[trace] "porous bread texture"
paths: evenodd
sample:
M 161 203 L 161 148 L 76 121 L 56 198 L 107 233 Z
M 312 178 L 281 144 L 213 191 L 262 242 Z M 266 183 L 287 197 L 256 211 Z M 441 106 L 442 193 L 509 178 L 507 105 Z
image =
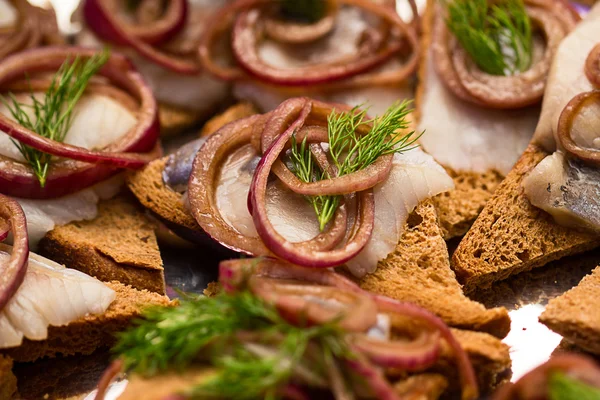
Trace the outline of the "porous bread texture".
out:
M 412 400 L 438 400 L 440 397 L 448 387 L 448 380 L 443 375 L 434 373 L 420 373 L 422 374 L 413 375 L 395 383 L 393 387 L 395 392 L 403 399 Z
M 117 282 L 110 282 L 105 284 L 116 292 L 116 297 L 105 313 L 98 315 L 88 315 L 65 326 L 56 327 L 52 326 L 48 328 L 48 339 L 41 341 L 33 341 L 25 339 L 20 347 L 1 351 L 18 362 L 31 362 L 44 357 L 52 358 L 60 355 L 65 356 L 80 354 L 92 354 L 96 349 L 112 346 L 115 342 L 115 333 L 120 332 L 127 328 L 134 319 L 140 317 L 143 310 L 150 306 L 167 306 L 173 304 L 167 297 L 145 290 L 138 290 Z
M 164 271 L 153 224 L 144 214 L 130 194 L 122 194 L 114 198 L 99 203 L 97 217 L 90 221 L 79 221 L 56 227 L 43 238 L 39 245 L 40 254 L 70 268 L 79 270 L 102 281 L 118 281 L 138 289 L 145 289 L 165 295 Z
M 438 209 L 439 217 L 443 235 L 446 240 L 464 235 L 475 220 L 503 178 L 502 174 L 494 170 L 487 171 L 482 173 L 466 171 L 453 171 L 450 167 L 444 166 L 448 173 L 453 178 L 455 185 L 455 189 L 438 195 L 434 198 L 434 203 Z M 415 98 L 415 109 L 414 114 L 416 121 L 420 120 L 420 108 L 423 101 L 426 85 L 428 49 L 431 43 L 434 15 L 434 0 L 428 0 L 422 26 L 423 32 L 421 42 L 420 64 L 418 71 L 418 83 Z
M 597 305 L 600 297 L 600 267 L 597 267 L 575 287 L 562 295 L 550 301 L 538 320 L 561 335 L 568 341 L 589 352 L 600 355 L 600 310 Z
M 188 229 L 195 231 L 202 230 L 196 221 L 186 208 L 181 195 L 168 187 L 161 176 L 169 157 L 165 157 L 151 162 L 144 168 L 130 175 L 128 179 L 128 187 L 137 198 L 143 206 L 165 220 Z M 231 107 L 221 114 L 217 115 L 207 122 L 201 132 L 202 137 L 213 133 L 224 125 L 239 119 L 256 114 L 256 109 L 248 103 L 240 103 Z
M 10 357 L 4 356 L 0 354 L 0 400 L 7 400 L 12 399 L 17 390 L 17 380 L 13 373 L 12 374 L 13 361 Z
M 595 235 L 564 227 L 555 223 L 551 216 L 544 211 L 533 206 L 528 200 L 521 185 L 524 178 L 540 161 L 548 155 L 545 151 L 531 143 L 513 169 L 502 182 L 452 256 L 452 264 L 458 278 L 464 285 L 465 291 L 469 292 L 479 288 L 487 288 L 495 281 L 502 280 L 512 275 L 527 271 L 572 254 L 578 254 L 596 247 L 600 244 L 600 238 Z
M 502 339 L 510 330 L 510 319 L 505 308 L 486 309 L 483 305 L 471 300 L 465 296 L 450 267 L 448 251 L 439 226 L 436 211 L 431 200 L 426 200 L 419 205 L 409 217 L 403 234 L 394 252 L 384 260 L 379 262 L 377 270 L 359 281 L 359 285 L 365 290 L 399 300 L 415 303 L 433 312 L 451 326 L 488 332 Z

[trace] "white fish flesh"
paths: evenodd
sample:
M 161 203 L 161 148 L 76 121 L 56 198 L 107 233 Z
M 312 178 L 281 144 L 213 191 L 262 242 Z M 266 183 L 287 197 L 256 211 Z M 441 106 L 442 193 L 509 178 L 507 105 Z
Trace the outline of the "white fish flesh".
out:
M 118 102 L 105 95 L 92 94 L 84 95 L 76 105 L 74 111 L 72 124 L 63 142 L 89 149 L 98 149 L 106 146 L 120 138 L 130 130 L 137 122 L 136 115 Z M 0 154 L 21 162 L 25 161 L 18 149 L 13 143 L 8 135 L 0 131 Z M 33 104 L 28 94 L 18 94 L 16 97 L 19 102 L 27 104 Z M 5 104 L 0 103 L 0 113 L 12 117 Z M 43 100 L 43 93 L 35 93 L 37 100 Z M 33 116 L 32 110 L 25 108 L 26 112 Z
M 11 27 L 17 22 L 18 15 L 17 11 L 11 3 L 7 0 L 0 0 L 0 28 Z
M 269 40 L 265 40 L 259 49 L 260 57 L 271 65 L 281 68 L 295 68 L 335 60 L 354 55 L 358 49 L 363 33 L 369 24 L 364 14 L 357 8 L 344 7 L 339 11 L 338 20 L 344 23 L 337 23 L 332 33 L 312 44 L 304 45 L 286 45 Z M 263 111 L 269 111 L 275 108 L 286 99 L 300 95 L 309 97 L 328 102 L 333 102 L 357 106 L 369 107 L 369 115 L 382 115 L 395 101 L 413 98 L 413 91 L 409 85 L 390 87 L 374 87 L 328 92 L 321 92 L 303 87 L 301 92 L 263 85 L 252 81 L 247 81 L 234 84 L 234 96 L 239 99 L 249 101 L 256 105 Z M 398 68 L 398 61 L 390 60 L 382 69 L 389 69 Z
M 62 198 L 43 200 L 17 199 L 23 208 L 27 218 L 29 235 L 32 249 L 36 246 L 40 239 L 57 225 L 63 225 L 73 221 L 94 219 L 97 214 L 97 204 L 100 199 L 110 198 L 118 192 L 123 182 L 123 176 L 117 176 L 89 188 Z M 120 138 L 134 126 L 137 120 L 136 116 L 121 104 L 107 96 L 103 95 L 92 94 L 83 96 L 75 107 L 73 121 L 65 139 L 66 143 L 72 144 L 91 149 L 104 147 Z M 0 153 L 19 162 L 25 162 L 17 147 L 12 142 L 9 136 L 0 131 Z M 10 116 L 5 105 L 1 103 L 0 112 Z M 19 101 L 27 101 L 27 95 L 18 95 Z
M 545 148 L 549 152 L 556 150 L 556 130 L 561 112 L 569 101 L 578 94 L 595 89 L 584 73 L 585 60 L 592 49 L 600 41 L 600 4 L 596 4 L 589 13 L 561 43 L 558 48 L 550 70 L 541 111 L 540 120 L 535 131 L 534 140 Z
M 78 319 L 91 314 L 96 315 L 104 313 L 116 297 L 115 292 L 101 282 L 79 271 L 66 268 L 52 261 L 31 253 L 30 254 L 28 269 L 23 283 L 16 293 L 0 313 L 0 349 L 20 346 L 24 338 L 37 341 L 47 339 L 49 326 L 64 326 Z M 11 248 L 5 245 L 0 245 L 0 262 L 6 262 L 10 256 L 9 252 Z
M 431 50 L 429 50 L 421 109 L 421 119 L 417 130 L 425 132 L 420 141 L 424 149 L 443 165 L 457 171 L 469 171 L 483 173 L 490 170 L 495 170 L 506 176 L 527 146 L 533 134 L 539 116 L 539 108 L 535 107 L 518 110 L 496 110 L 480 107 L 460 100 L 446 88 L 435 70 Z
M 198 75 L 182 75 L 161 67 L 141 56 L 131 49 L 119 49 L 119 51 L 128 56 L 142 74 L 159 102 L 201 113 L 212 111 L 218 105 L 228 98 L 229 85 L 211 76 L 207 73 L 202 73 Z M 195 22 L 186 24 L 186 31 L 181 34 L 191 38 L 199 38 L 207 20 L 211 17 L 213 13 L 227 2 L 223 0 L 192 0 L 190 4 L 188 19 Z M 82 30 L 76 38 L 77 44 L 88 47 L 99 48 L 104 45 L 88 30 Z
M 523 181 L 524 191 L 531 203 L 551 214 L 558 223 L 565 226 L 583 228 L 600 231 L 600 169 L 586 165 L 579 161 L 566 157 L 560 149 L 557 150 L 556 131 L 559 116 L 566 105 L 577 94 L 594 89 L 583 72 L 586 58 L 600 37 L 600 4 L 597 4 L 585 19 L 561 42 L 552 66 L 543 102 L 541 118 L 536 131 L 535 142 L 542 145 L 549 152 L 555 151 L 536 166 Z M 598 129 L 600 122 L 598 107 L 592 105 L 584 109 L 574 120 L 572 136 L 577 143 L 584 147 L 599 148 L 600 134 Z
M 375 211 L 375 224 L 372 236 L 366 246 L 359 255 L 346 264 L 350 270 L 356 277 L 361 277 L 368 273 L 374 272 L 377 266 L 377 262 L 385 258 L 394 251 L 404 231 L 405 225 L 409 215 L 421 201 L 454 188 L 454 184 L 451 178 L 441 166 L 429 155 L 419 148 L 400 154 L 394 154 L 392 170 L 387 180 L 374 187 Z
M 371 238 L 363 251 L 354 259 L 347 264 L 353 274 L 359 277 L 376 270 L 377 262 L 383 259 L 394 250 L 403 232 L 408 216 L 421 201 L 454 188 L 454 183 L 446 172 L 433 158 L 418 148 L 402 154 L 394 154 L 393 167 L 387 180 L 374 188 L 375 208 L 375 227 Z M 245 236 L 258 237 L 247 206 L 247 196 L 258 158 L 250 145 L 231 154 L 222 170 L 216 192 L 217 206 L 222 216 L 228 224 Z M 292 243 L 311 239 L 320 232 L 314 211 L 304 197 L 292 193 L 275 181 L 270 183 L 267 192 L 267 209 L 270 221 L 278 232 Z

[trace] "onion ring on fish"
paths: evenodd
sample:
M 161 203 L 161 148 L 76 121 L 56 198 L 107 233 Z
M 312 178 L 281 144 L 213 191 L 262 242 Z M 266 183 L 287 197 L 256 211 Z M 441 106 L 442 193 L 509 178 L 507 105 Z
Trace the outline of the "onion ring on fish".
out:
M 17 20 L 13 27 L 7 28 L 0 28 L 0 60 L 10 55 L 27 49 L 39 47 L 48 43 L 58 44 L 63 43 L 56 25 L 56 16 L 52 10 L 43 10 L 28 3 L 27 0 L 7 0 L 9 4 L 15 7 L 18 14 Z
M 600 44 L 597 44 L 592 50 L 589 54 L 586 60 L 585 68 L 585 72 L 587 77 L 596 87 L 600 88 Z
M 162 44 L 171 39 L 183 30 L 187 21 L 188 9 L 187 0 L 175 0 L 168 2 L 169 6 L 163 14 L 163 18 L 141 27 L 132 27 L 123 23 L 113 11 L 117 4 L 116 0 L 85 0 L 83 6 L 83 15 L 88 26 L 102 39 L 121 46 L 127 46 L 136 50 L 139 54 L 158 65 L 177 73 L 191 75 L 199 74 L 202 70 L 196 60 L 169 53 L 165 50 L 153 46 L 157 44 Z
M 366 0 L 340 0 L 339 4 L 357 7 L 384 20 L 383 25 L 391 27 L 391 37 L 384 37 L 374 32 L 364 31 L 367 38 L 352 58 L 291 69 L 283 69 L 272 66 L 262 60 L 258 53 L 259 40 L 263 32 L 263 20 L 272 21 L 265 9 L 275 1 L 265 0 L 237 0 L 222 9 L 207 28 L 199 50 L 200 59 L 205 69 L 214 75 L 224 80 L 242 80 L 251 77 L 264 83 L 289 86 L 321 85 L 325 88 L 339 84 L 345 87 L 359 87 L 368 86 L 374 83 L 389 83 L 392 79 L 396 84 L 405 80 L 416 70 L 418 58 L 418 43 L 415 26 L 404 23 L 393 8 Z M 214 61 L 213 52 L 214 44 L 227 30 L 231 30 L 232 51 L 240 67 L 230 67 L 219 65 Z M 388 71 L 365 74 L 403 52 L 409 47 L 410 55 L 405 63 L 396 71 Z M 324 28 L 317 24 L 310 25 L 317 28 L 311 33 L 316 37 L 328 28 L 328 13 L 322 21 Z M 288 43 L 294 40 L 288 36 L 294 33 L 291 31 L 284 34 L 281 42 Z M 303 31 L 298 33 L 297 42 L 307 41 L 307 34 Z M 269 29 L 274 39 L 283 35 L 273 32 L 275 28 L 271 24 Z
M 368 297 L 374 301 L 376 308 L 373 314 L 382 313 L 388 315 L 393 319 L 406 318 L 424 323 L 426 327 L 413 343 L 395 341 L 376 341 L 358 335 L 350 330 L 350 342 L 359 357 L 348 366 L 372 381 L 370 385 L 377 394 L 377 398 L 393 398 L 387 388 L 387 382 L 371 362 L 381 366 L 398 365 L 400 369 L 409 370 L 430 365 L 439 358 L 439 338 L 444 339 L 453 351 L 463 387 L 463 399 L 473 399 L 478 397 L 478 388 L 473 368 L 468 357 L 446 324 L 440 319 L 426 310 L 414 304 L 400 302 L 364 291 L 358 285 L 333 271 L 301 267 L 270 258 L 224 260 L 219 267 L 219 281 L 226 292 L 231 293 L 248 288 L 258 295 L 277 305 L 284 305 L 282 308 L 293 315 L 285 315 L 289 320 L 301 323 L 306 322 L 307 301 L 312 303 L 309 321 L 315 322 L 319 317 L 323 322 L 327 322 L 338 309 L 326 308 L 327 301 L 335 298 L 331 291 L 319 290 L 328 287 L 336 287 L 335 297 L 345 292 Z M 369 304 L 353 309 L 349 315 L 342 315 L 342 321 L 351 317 L 354 325 L 364 332 L 363 322 L 370 321 L 375 325 L 373 319 L 363 315 L 364 309 L 369 309 L 373 306 Z M 264 285 L 258 291 L 253 291 L 257 286 Z M 301 301 L 297 298 L 301 296 L 306 296 Z M 345 299 L 357 299 L 350 296 Z
M 10 225 L 8 221 L 4 219 L 0 218 L 0 242 L 4 241 L 7 237 L 9 232 L 10 232 Z
M 114 380 L 119 374 L 123 372 L 124 363 L 122 359 L 117 359 L 110 364 L 103 374 L 98 384 L 96 394 L 94 398 L 96 400 L 104 400 L 109 387 Z
M 528 15 L 544 34 L 546 45 L 541 59 L 534 62 L 527 71 L 511 76 L 498 76 L 487 74 L 479 69 L 449 30 L 444 19 L 445 12 L 440 4 L 436 4 L 432 45 L 435 69 L 447 88 L 460 99 L 485 107 L 505 109 L 520 108 L 538 103 L 542 98 L 551 62 L 560 42 L 576 24 L 581 17 L 565 2 L 544 0 L 526 0 L 525 4 Z
M 567 103 L 559 118 L 557 130 L 557 136 L 560 143 L 568 153 L 580 159 L 585 162 L 596 166 L 600 166 L 600 150 L 581 146 L 580 144 L 576 143 L 571 135 L 572 127 L 575 118 L 580 110 L 588 102 L 593 101 L 600 102 L 600 90 L 592 90 L 592 91 L 581 93 L 577 95 Z
M 26 217 L 19 203 L 15 200 L 0 193 L 0 218 L 9 223 L 10 230 L 13 234 L 13 246 L 10 258 L 6 264 L 0 264 L 0 313 L 6 305 L 17 291 L 25 278 L 28 263 L 29 253 L 29 243 L 27 229 Z
M 0 160 L 6 164 L 0 172 L 0 191 L 17 197 L 40 198 L 59 197 L 82 189 L 107 178 L 123 168 L 141 168 L 148 162 L 160 155 L 160 148 L 158 144 L 159 127 L 158 123 L 157 104 L 150 89 L 126 57 L 113 53 L 105 66 L 98 72 L 98 76 L 105 78 L 110 84 L 128 93 L 140 105 L 137 111 L 138 123 L 120 139 L 101 150 L 96 151 L 51 140 L 25 128 L 5 115 L 0 114 L 0 129 L 15 140 L 46 153 L 68 159 L 53 163 L 50 169 L 45 187 L 41 188 L 31 169 L 26 165 L 2 156 Z M 0 62 L 0 87 L 6 89 L 23 79 L 33 75 L 36 85 L 49 85 L 48 78 L 35 78 L 35 74 L 56 72 L 65 61 L 74 57 L 88 58 L 98 53 L 94 50 L 72 47 L 48 47 L 31 50 L 14 55 Z M 89 90 L 95 90 L 99 85 L 90 85 Z

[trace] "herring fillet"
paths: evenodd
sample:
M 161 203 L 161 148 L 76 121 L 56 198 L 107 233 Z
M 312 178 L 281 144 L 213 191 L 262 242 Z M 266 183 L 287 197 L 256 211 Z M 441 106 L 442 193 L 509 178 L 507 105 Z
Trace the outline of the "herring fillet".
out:
M 0 313 L 0 349 L 20 346 L 24 338 L 32 340 L 43 340 L 47 338 L 48 332 L 48 326 L 63 326 L 89 314 L 100 314 L 104 313 L 116 297 L 115 292 L 96 279 L 76 270 L 66 268 L 43 257 L 30 253 L 28 269 L 23 283 L 14 296 Z M 9 258 L 10 246 L 0 244 L 0 262 L 4 262 Z

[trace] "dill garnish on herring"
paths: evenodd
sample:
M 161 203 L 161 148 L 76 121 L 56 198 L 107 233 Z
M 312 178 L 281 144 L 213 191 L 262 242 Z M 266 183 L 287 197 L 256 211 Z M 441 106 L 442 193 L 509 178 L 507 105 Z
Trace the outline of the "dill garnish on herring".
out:
M 563 373 L 554 373 L 549 377 L 548 392 L 549 396 L 547 397 L 551 400 L 596 400 L 600 399 L 600 389 L 593 387 L 575 379 Z
M 492 75 L 511 75 L 527 70 L 531 64 L 533 47 L 531 22 L 524 5 L 523 0 L 501 0 L 492 3 L 487 0 L 442 0 L 447 4 L 448 15 L 446 21 L 448 27 L 468 54 L 481 70 Z
M 328 116 L 328 138 L 329 146 L 328 155 L 337 169 L 339 176 L 347 175 L 368 167 L 383 155 L 406 152 L 416 147 L 416 141 L 421 137 L 413 131 L 405 134 L 399 134 L 408 128 L 407 115 L 412 111 L 409 107 L 410 101 L 396 102 L 382 116 L 366 120 L 367 110 L 360 110 L 360 106 L 355 107 L 350 111 L 338 113 L 334 111 Z M 315 163 L 305 140 L 299 145 L 293 136 L 290 155 L 292 170 L 299 179 L 305 182 L 311 182 L 330 178 L 326 171 L 320 171 Z M 334 215 L 340 203 L 341 196 L 306 196 L 315 211 L 322 232 Z M 357 128 L 365 124 L 372 124 L 372 128 L 366 135 L 362 136 L 357 133 Z
M 353 358 L 341 329 L 334 323 L 309 327 L 300 327 L 289 324 L 282 318 L 274 307 L 246 290 L 232 294 L 222 293 L 214 297 L 189 297 L 182 300 L 179 307 L 150 308 L 144 315 L 144 320 L 138 321 L 135 327 L 119 335 L 119 341 L 113 351 L 123 359 L 126 370 L 148 377 L 170 370 L 182 370 L 195 363 L 211 367 L 214 372 L 193 387 L 187 392 L 191 398 L 233 398 L 237 399 L 278 398 L 279 391 L 305 363 L 309 347 L 311 347 L 311 356 L 320 357 L 324 352 L 343 359 Z M 311 373 L 314 379 L 319 379 L 327 373 L 322 363 L 317 362 L 303 368 Z M 239 334 L 251 335 L 253 339 L 240 339 Z
M 30 89 L 31 104 L 20 103 L 12 92 L 8 94 L 9 100 L 0 95 L 0 99 L 8 109 L 12 116 L 19 124 L 41 136 L 60 142 L 64 140 L 73 120 L 75 106 L 85 91 L 89 81 L 108 60 L 110 56 L 108 49 L 103 52 L 93 56 L 84 61 L 78 57 L 66 61 L 53 77 L 49 87 L 40 101 Z M 45 186 L 49 167 L 52 156 L 12 139 L 12 141 L 24 158 L 32 167 L 41 187 Z

